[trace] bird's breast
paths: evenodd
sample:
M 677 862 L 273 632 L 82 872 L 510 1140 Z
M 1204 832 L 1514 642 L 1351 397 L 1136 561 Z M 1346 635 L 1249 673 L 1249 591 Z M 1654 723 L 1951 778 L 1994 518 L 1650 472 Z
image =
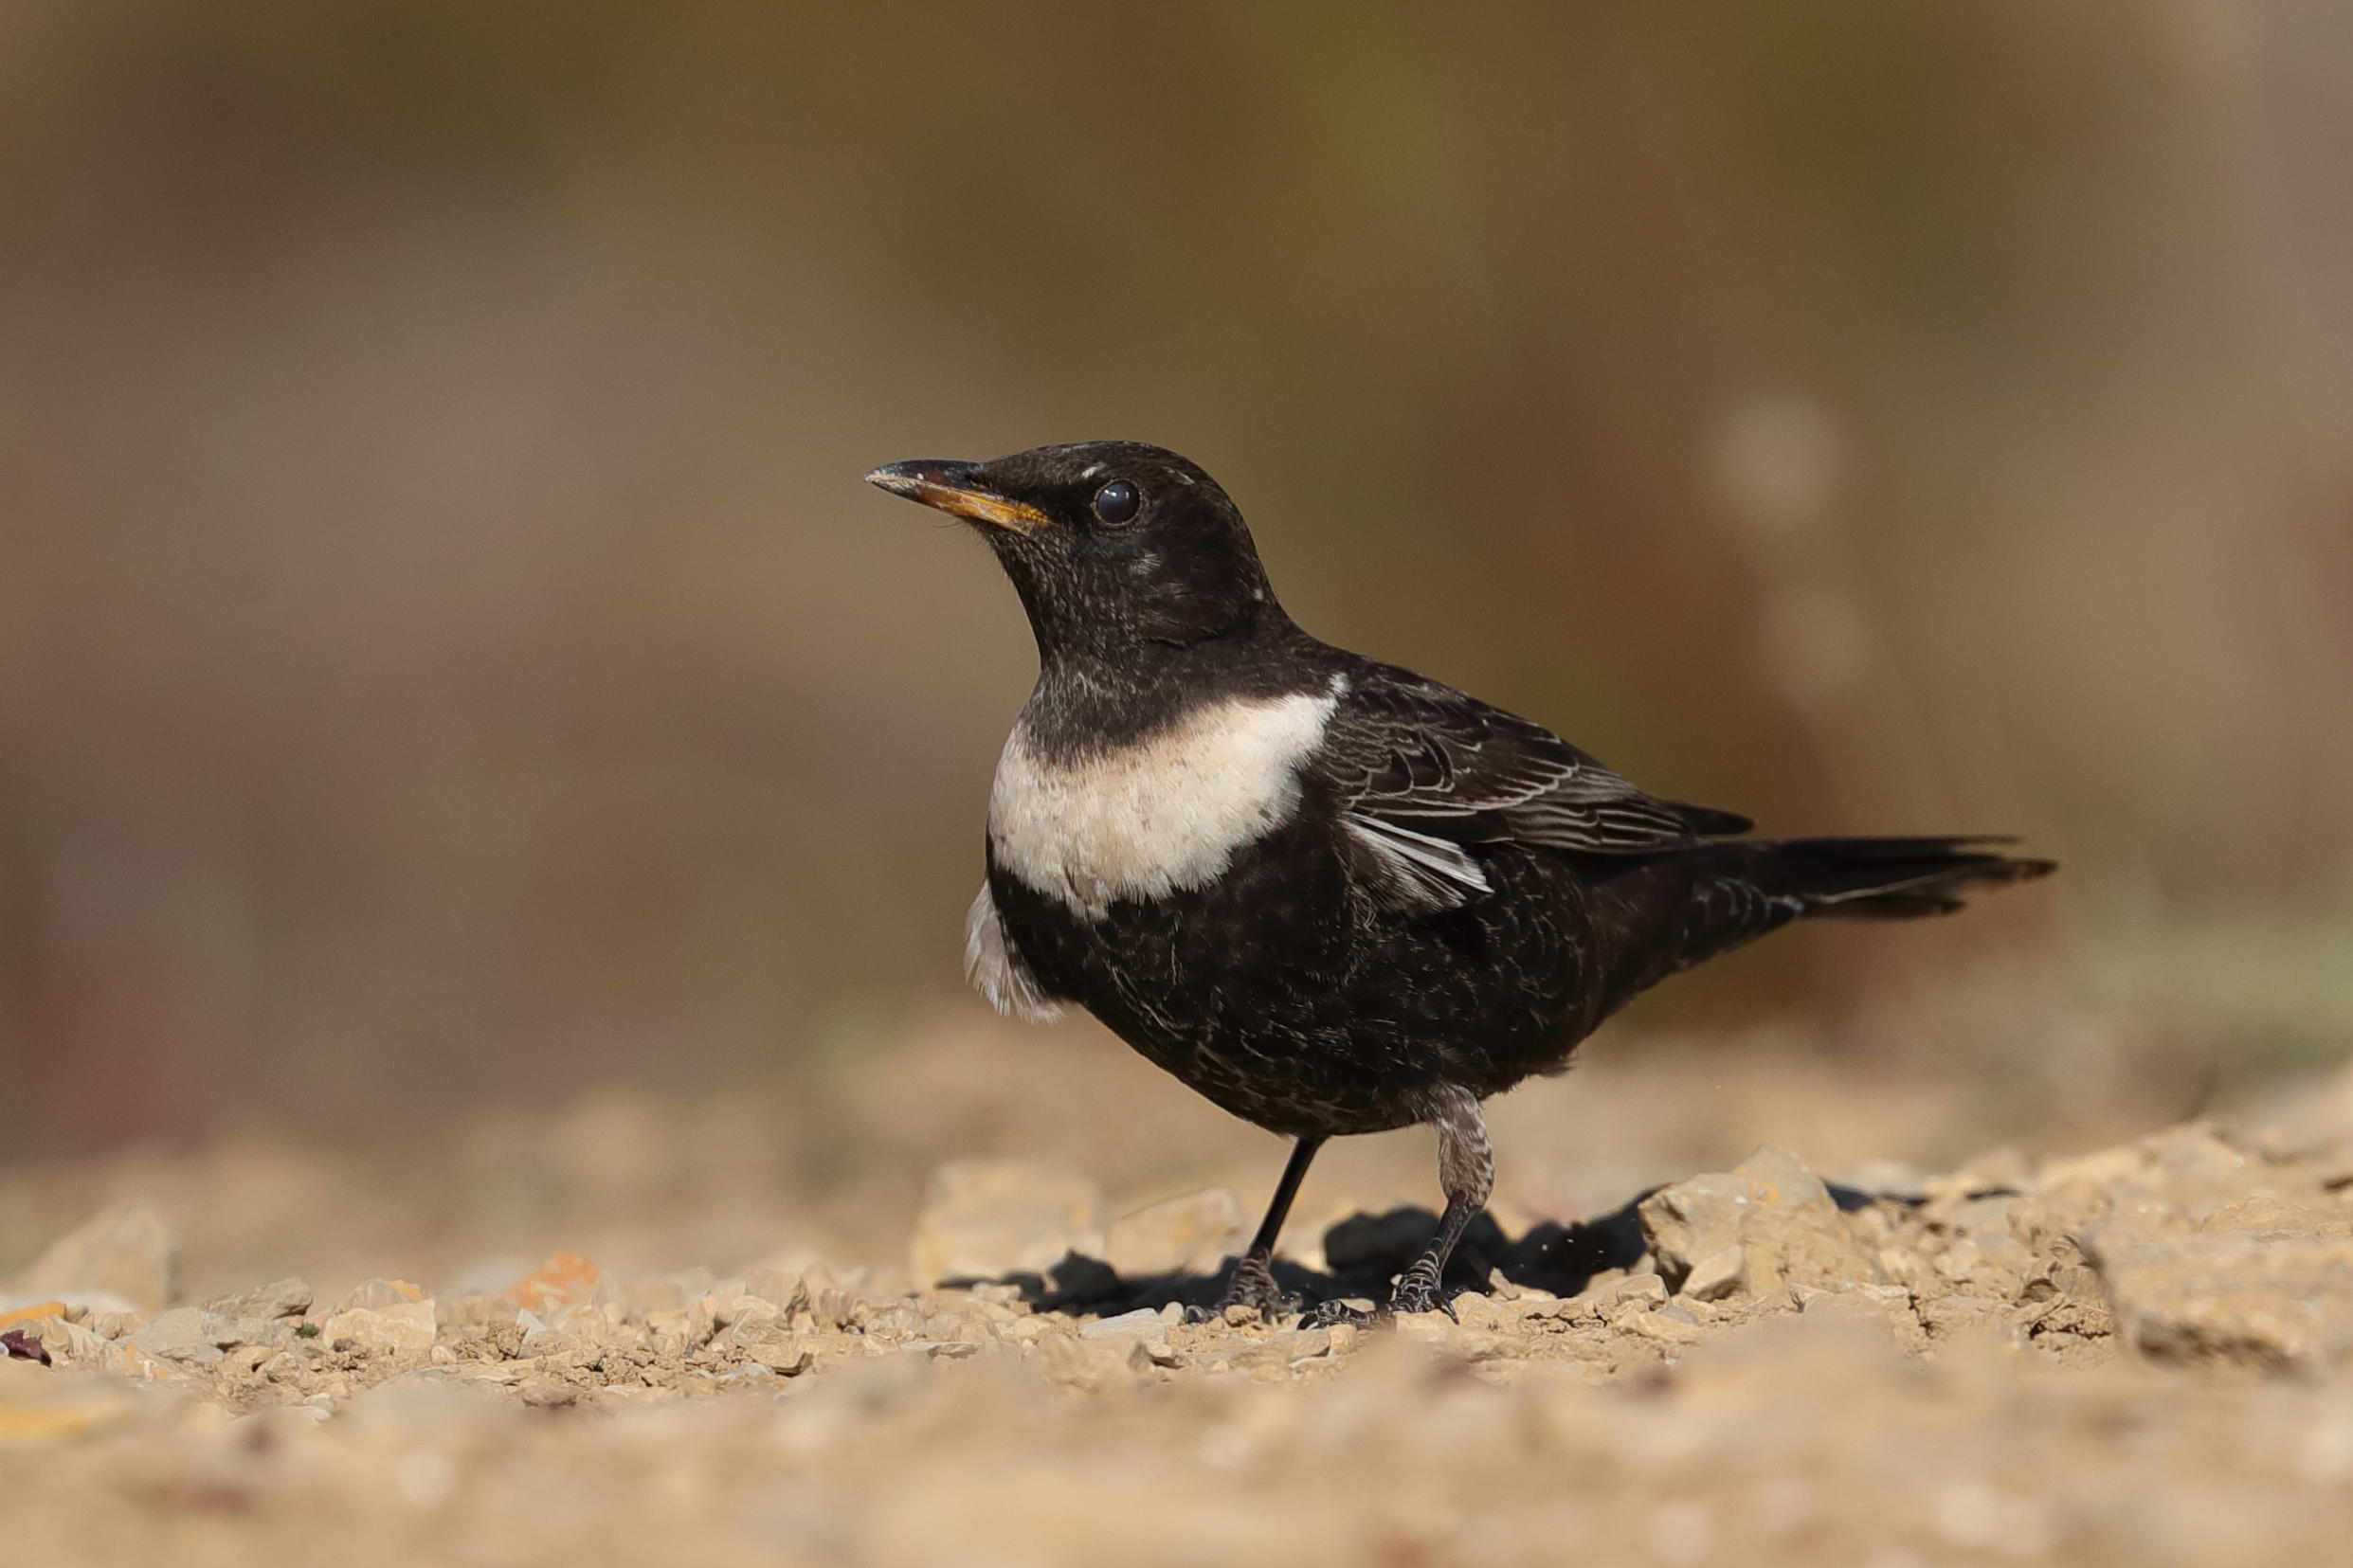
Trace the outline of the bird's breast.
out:
M 1026 718 L 1014 729 L 1000 760 L 990 798 L 989 840 L 994 863 L 1023 884 L 1057 899 L 1087 920 L 1101 920 L 1117 900 L 1145 900 L 1204 885 L 1228 869 L 1235 852 L 1280 826 L 1299 806 L 1301 766 L 1322 738 L 1337 699 L 1330 694 L 1296 694 L 1274 698 L 1232 698 L 1210 704 L 1160 730 L 1102 751 L 1082 751 L 1065 760 L 1037 745 Z

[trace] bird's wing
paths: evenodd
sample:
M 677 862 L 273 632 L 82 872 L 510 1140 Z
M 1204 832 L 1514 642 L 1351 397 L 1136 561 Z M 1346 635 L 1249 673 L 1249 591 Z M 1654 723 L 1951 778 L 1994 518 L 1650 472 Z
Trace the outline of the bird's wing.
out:
M 1700 842 L 1709 836 L 1746 832 L 1751 822 L 1734 814 L 1654 798 L 1542 727 L 1420 676 L 1381 667 L 1376 675 L 1352 679 L 1327 726 L 1322 760 L 1343 805 L 1344 821 L 1368 883 L 1385 902 L 1403 909 L 1450 909 L 1490 890 L 1486 874 L 1466 845 L 1505 840 L 1590 854 L 1639 854 Z

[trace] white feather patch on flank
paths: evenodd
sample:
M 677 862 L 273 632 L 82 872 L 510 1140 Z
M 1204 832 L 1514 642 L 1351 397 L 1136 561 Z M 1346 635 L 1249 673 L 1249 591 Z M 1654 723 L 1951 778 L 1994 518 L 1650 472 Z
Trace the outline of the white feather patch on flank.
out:
M 1337 701 L 1333 696 L 1300 694 L 1275 699 L 1235 699 L 1210 706 L 1169 728 L 1101 756 L 1064 766 L 1035 755 L 1018 725 L 1001 756 L 990 799 L 989 834 L 994 861 L 1024 885 L 1058 899 L 1087 919 L 1099 919 L 1120 899 L 1148 899 L 1204 885 L 1227 869 L 1236 851 L 1278 827 L 1297 805 L 1300 764 L 1319 742 Z
M 1391 821 L 1351 811 L 1344 815 L 1344 828 L 1378 858 L 1392 885 L 1414 894 L 1414 900 L 1443 909 L 1460 905 L 1464 892 L 1485 894 L 1493 891 L 1482 867 L 1465 849 L 1450 841 L 1410 830 Z
M 1045 994 L 1038 980 L 1008 939 L 989 888 L 985 882 L 968 912 L 966 932 L 965 967 L 968 982 L 1000 1013 L 1034 1021 L 1052 1021 L 1060 1016 L 1062 1008 Z

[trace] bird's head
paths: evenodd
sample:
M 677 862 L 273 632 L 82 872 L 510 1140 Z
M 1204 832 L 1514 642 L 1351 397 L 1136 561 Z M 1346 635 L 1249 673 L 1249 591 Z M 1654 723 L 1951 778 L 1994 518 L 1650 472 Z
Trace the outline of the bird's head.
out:
M 887 464 L 865 476 L 870 483 L 968 521 L 985 536 L 1023 599 L 1043 657 L 1083 653 L 1120 661 L 1155 651 L 1285 625 L 1240 513 L 1215 479 L 1174 452 L 1139 442 L 1100 442 L 1041 447 L 982 462 L 915 460 Z

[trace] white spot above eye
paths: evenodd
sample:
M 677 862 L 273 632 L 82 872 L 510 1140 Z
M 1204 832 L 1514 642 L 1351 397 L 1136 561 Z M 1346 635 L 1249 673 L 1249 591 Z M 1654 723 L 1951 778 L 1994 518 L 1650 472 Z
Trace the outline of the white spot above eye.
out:
M 1080 478 L 1085 480 L 1092 480 L 1098 477 L 1106 471 L 1107 467 L 1105 463 L 1098 462 L 1091 465 L 1082 471 Z
M 1237 699 L 1217 703 L 1110 754 L 1063 765 L 1034 753 L 1023 727 L 1016 726 L 1000 761 L 990 800 L 989 840 L 993 861 L 1024 884 L 1095 921 L 1121 899 L 1147 899 L 1204 885 L 1226 870 L 1235 852 L 1282 824 L 1297 805 L 1299 765 L 1320 741 L 1336 702 L 1332 696 L 1300 694 L 1275 699 Z

